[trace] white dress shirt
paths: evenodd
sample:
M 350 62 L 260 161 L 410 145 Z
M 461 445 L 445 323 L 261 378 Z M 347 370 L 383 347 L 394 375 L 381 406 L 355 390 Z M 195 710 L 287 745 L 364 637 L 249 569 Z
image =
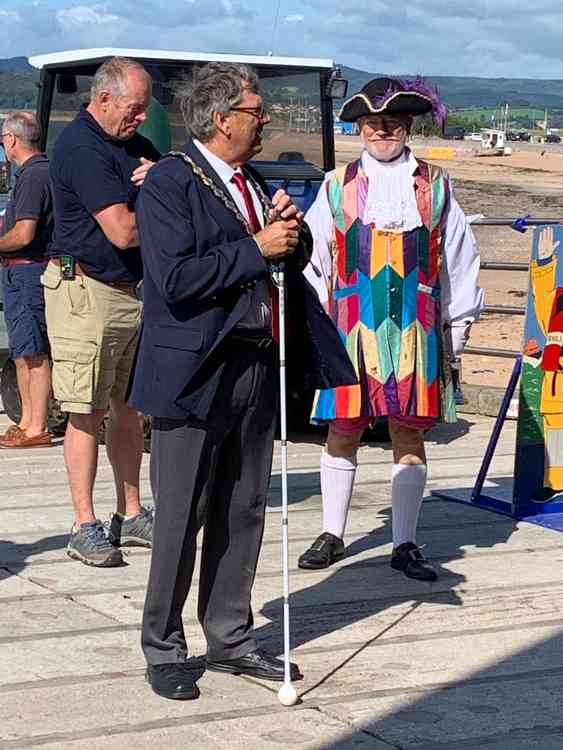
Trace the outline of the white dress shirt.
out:
M 262 280 L 257 282 L 252 295 L 251 303 L 248 313 L 237 324 L 237 329 L 265 331 L 271 329 L 271 319 L 270 294 L 266 280 Z M 192 139 L 194 144 L 221 179 L 240 212 L 250 224 L 250 220 L 242 192 L 232 180 L 233 175 L 238 172 L 242 173 L 241 168 L 235 169 L 208 149 L 205 145 L 196 139 Z M 253 185 L 251 180 L 246 180 L 254 206 L 256 215 L 263 229 L 265 223 L 262 206 Z
M 476 240 L 464 214 L 454 196 L 450 178 L 449 181 L 449 197 L 444 224 L 442 265 L 440 273 L 442 321 L 450 324 L 454 354 L 459 357 L 465 343 L 470 324 L 478 318 L 484 303 L 484 294 L 478 283 L 480 261 Z M 362 155 L 362 166 L 368 179 L 368 194 L 363 219 L 364 223 L 374 223 L 378 229 L 395 232 L 409 231 L 423 224 L 416 202 L 414 186 L 417 161 L 410 150 L 405 150 L 403 157 L 387 165 L 380 164 L 365 150 Z M 311 261 L 303 273 L 316 290 L 321 302 L 326 306 L 331 289 L 332 263 L 333 218 L 327 195 L 326 182 L 332 177 L 329 172 L 305 218 L 313 235 L 314 245 Z M 397 191 L 399 199 L 393 207 L 391 190 Z M 381 184 L 372 185 L 374 181 Z
M 194 144 L 209 163 L 224 183 L 242 215 L 249 221 L 249 218 L 243 196 L 239 188 L 231 181 L 233 176 L 236 172 L 242 173 L 241 168 L 235 169 L 213 153 L 202 143 L 196 139 L 192 139 Z M 248 187 L 252 198 L 257 217 L 262 227 L 264 227 L 264 219 L 262 206 L 259 200 L 251 181 L 247 180 Z

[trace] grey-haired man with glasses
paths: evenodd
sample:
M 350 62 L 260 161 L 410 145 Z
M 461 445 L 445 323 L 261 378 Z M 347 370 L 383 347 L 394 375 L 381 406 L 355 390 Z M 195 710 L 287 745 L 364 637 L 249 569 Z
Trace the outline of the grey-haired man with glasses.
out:
M 312 290 L 307 298 L 302 269 L 310 239 L 302 214 L 283 190 L 277 191 L 270 202 L 265 184 L 247 162 L 262 150 L 263 127 L 271 120 L 264 108 L 256 74 L 248 67 L 213 63 L 197 70 L 181 103 L 189 139 L 181 153 L 164 157 L 149 173 L 138 198 L 137 217 L 144 267 L 144 322 L 130 404 L 153 416 L 151 477 L 156 506 L 152 561 L 143 620 L 142 645 L 148 664 L 147 679 L 158 696 L 174 699 L 193 699 L 200 695 L 188 662 L 182 614 L 193 576 L 198 528 L 204 523 L 197 613 L 207 642 L 207 669 L 282 681 L 283 662 L 259 648 L 254 634 L 251 595 L 262 538 L 273 445 L 277 396 L 275 321 L 269 264 L 287 258 L 288 300 L 291 307 L 308 298 L 320 320 L 315 340 L 340 340 Z M 323 369 L 314 358 L 315 345 L 304 346 L 310 361 L 302 360 L 317 376 Z M 308 313 L 303 306 L 299 324 L 291 329 L 295 340 L 312 329 L 304 324 Z M 297 665 L 292 666 L 293 678 L 299 678 Z M 292 278 L 300 287 L 289 289 Z

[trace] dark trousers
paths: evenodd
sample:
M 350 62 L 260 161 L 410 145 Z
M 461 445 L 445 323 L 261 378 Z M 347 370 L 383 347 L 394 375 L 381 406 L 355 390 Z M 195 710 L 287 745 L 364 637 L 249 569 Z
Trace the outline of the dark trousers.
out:
M 192 579 L 196 550 L 196 535 L 203 520 L 204 528 L 199 585 L 198 616 L 206 637 L 208 658 L 233 660 L 255 649 L 251 595 L 264 527 L 265 510 L 272 458 L 276 407 L 276 374 L 274 345 L 264 350 L 250 344 L 236 342 L 229 347 L 223 364 L 220 385 L 206 423 L 160 418 L 153 419 L 151 458 L 151 481 L 156 506 L 151 567 L 143 617 L 142 644 L 147 662 L 152 665 L 184 661 L 188 652 L 182 621 L 182 613 Z

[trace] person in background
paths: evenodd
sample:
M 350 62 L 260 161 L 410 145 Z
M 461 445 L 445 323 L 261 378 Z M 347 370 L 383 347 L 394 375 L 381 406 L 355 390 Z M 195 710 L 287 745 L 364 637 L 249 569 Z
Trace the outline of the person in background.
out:
M 124 402 L 136 351 L 141 321 L 141 304 L 135 291 L 143 272 L 134 208 L 138 187 L 159 154 L 150 141 L 136 132 L 145 119 L 151 96 L 151 78 L 141 65 L 129 59 L 116 57 L 100 65 L 93 79 L 90 102 L 62 132 L 55 145 L 50 169 L 55 211 L 55 226 L 48 267 L 43 275 L 48 331 L 53 360 L 53 393 L 69 416 L 65 439 L 65 459 L 75 516 L 67 551 L 70 557 L 100 568 L 122 565 L 121 545 L 151 546 L 153 511 L 140 505 L 139 476 L 143 445 L 142 416 Z M 117 511 L 112 518 L 108 535 L 93 509 L 93 489 L 97 470 L 99 429 L 109 410 L 106 437 L 107 453 L 113 470 L 117 497 Z
M 447 172 L 416 157 L 405 144 L 414 116 L 432 113 L 436 122 L 443 123 L 446 112 L 435 91 L 420 77 L 413 81 L 377 77 L 345 103 L 339 118 L 358 124 L 363 147 L 360 158 L 329 173 L 306 217 L 314 238 L 314 252 L 305 273 L 334 321 L 355 367 L 360 384 L 318 391 L 313 408 L 312 421 L 329 424 L 328 440 L 321 458 L 321 482 L 323 509 L 323 532 L 299 558 L 300 569 L 322 569 L 345 557 L 343 537 L 356 473 L 357 453 L 363 431 L 376 417 L 388 417 L 393 455 L 391 478 L 393 551 L 390 566 L 417 580 L 433 581 L 438 576 L 416 543 L 416 530 L 427 479 L 424 432 L 438 421 L 456 421 L 450 362 L 461 355 L 471 325 L 482 308 L 483 294 L 478 285 L 479 256 L 474 236 L 454 196 Z
M 17 425 L 12 425 L 0 438 L 1 448 L 28 448 L 51 445 L 51 437 L 47 425 L 48 408 L 51 386 L 51 375 L 43 289 L 40 278 L 47 265 L 46 255 L 53 229 L 53 208 L 49 177 L 49 161 L 40 149 L 41 131 L 35 116 L 29 112 L 12 112 L 7 115 L 2 124 L 2 142 L 7 159 L 17 166 L 15 185 L 0 227 L 0 261 L 3 267 L 2 278 L 4 309 L 10 356 L 15 362 L 18 388 L 21 401 L 21 417 Z

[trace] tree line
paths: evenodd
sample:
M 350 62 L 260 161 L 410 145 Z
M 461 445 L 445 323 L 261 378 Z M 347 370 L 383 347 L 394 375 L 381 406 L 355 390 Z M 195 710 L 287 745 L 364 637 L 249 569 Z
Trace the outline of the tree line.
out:
M 0 72 L 0 108 L 5 109 L 34 109 L 36 105 L 38 89 L 37 86 L 37 76 L 27 73 L 14 73 Z

